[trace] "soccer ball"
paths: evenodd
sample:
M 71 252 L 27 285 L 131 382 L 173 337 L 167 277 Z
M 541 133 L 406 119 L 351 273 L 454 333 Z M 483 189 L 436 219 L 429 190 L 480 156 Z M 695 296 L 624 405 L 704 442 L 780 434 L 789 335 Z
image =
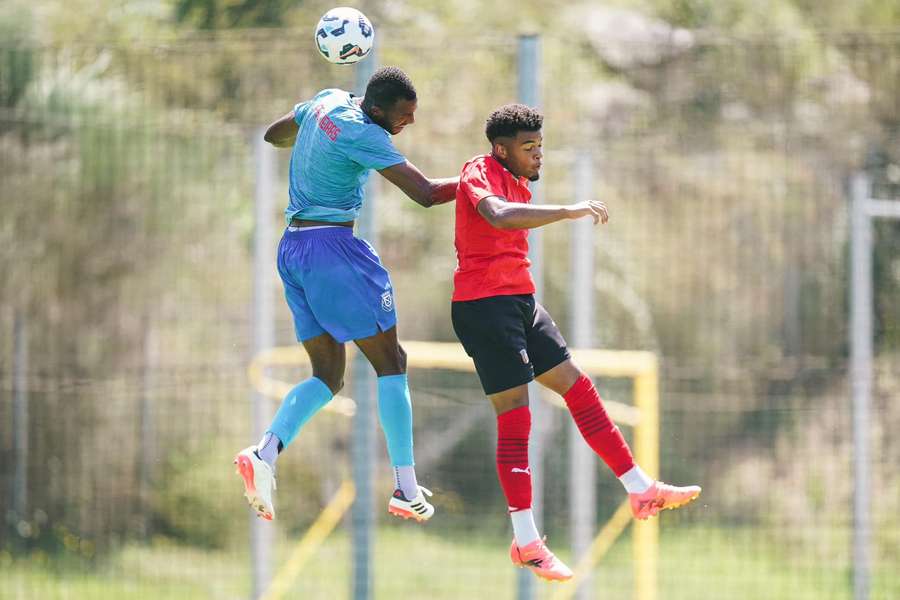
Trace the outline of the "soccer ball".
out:
M 350 7 L 338 7 L 330 10 L 323 15 L 316 26 L 315 39 L 318 50 L 325 59 L 336 64 L 350 64 L 358 62 L 368 55 L 373 45 L 374 39 L 374 30 L 368 18 L 362 12 Z

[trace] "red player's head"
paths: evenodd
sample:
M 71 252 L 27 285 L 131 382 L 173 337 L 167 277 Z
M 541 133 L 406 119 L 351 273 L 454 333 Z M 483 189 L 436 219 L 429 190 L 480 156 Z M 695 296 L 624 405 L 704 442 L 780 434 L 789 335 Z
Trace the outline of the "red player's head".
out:
M 485 133 L 492 146 L 492 155 L 508 169 L 515 177 L 524 177 L 532 181 L 538 181 L 542 159 L 542 129 L 543 116 L 535 109 L 522 104 L 508 104 L 495 109 L 487 119 Z

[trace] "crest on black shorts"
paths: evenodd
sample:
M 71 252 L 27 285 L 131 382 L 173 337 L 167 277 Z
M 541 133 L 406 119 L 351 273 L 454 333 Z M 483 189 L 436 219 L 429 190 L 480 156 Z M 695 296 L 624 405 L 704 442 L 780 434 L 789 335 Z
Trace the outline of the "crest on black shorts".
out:
M 523 348 L 519 352 L 520 355 L 524 364 L 528 364 L 530 362 L 529 357 L 527 353 L 527 350 Z

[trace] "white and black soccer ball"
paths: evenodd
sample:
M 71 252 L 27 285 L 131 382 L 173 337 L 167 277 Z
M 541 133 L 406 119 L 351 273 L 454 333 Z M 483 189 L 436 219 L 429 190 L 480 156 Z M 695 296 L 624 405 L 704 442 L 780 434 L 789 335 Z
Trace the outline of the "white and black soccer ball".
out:
M 374 29 L 366 16 L 357 9 L 350 7 L 338 7 L 330 10 L 323 15 L 316 26 L 315 39 L 318 50 L 325 59 L 336 64 L 350 64 L 358 62 L 368 55 L 374 44 Z

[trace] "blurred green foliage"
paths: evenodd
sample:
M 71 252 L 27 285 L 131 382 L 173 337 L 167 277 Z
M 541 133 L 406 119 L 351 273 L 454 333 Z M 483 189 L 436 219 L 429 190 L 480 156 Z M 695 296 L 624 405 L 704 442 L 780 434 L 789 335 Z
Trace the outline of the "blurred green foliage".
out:
M 295 0 L 174 0 L 174 15 L 177 22 L 205 30 L 225 28 L 274 27 L 285 25 L 285 15 L 291 7 L 299 3 Z

